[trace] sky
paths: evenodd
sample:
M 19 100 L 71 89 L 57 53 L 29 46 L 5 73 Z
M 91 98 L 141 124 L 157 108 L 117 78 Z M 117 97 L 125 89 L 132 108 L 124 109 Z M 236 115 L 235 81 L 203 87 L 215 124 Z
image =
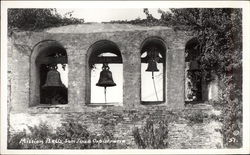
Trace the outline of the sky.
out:
M 142 19 L 147 17 L 143 11 L 143 8 L 99 8 L 93 8 L 85 9 L 87 8 L 81 9 L 62 9 L 60 8 L 56 10 L 59 14 L 63 15 L 68 12 L 73 11 L 72 16 L 78 18 L 84 18 L 85 22 L 107 22 L 113 20 L 130 20 L 135 19 L 139 17 Z M 149 8 L 149 13 L 153 15 L 154 17 L 159 19 L 160 18 L 160 14 L 158 12 L 158 8 Z M 164 9 L 160 8 L 165 11 L 170 9 Z

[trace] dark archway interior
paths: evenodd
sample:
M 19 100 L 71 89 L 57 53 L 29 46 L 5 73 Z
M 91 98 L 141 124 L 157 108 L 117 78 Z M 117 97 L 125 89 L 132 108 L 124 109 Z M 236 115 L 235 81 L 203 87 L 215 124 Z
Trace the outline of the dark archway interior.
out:
M 66 66 L 67 62 L 67 55 L 66 50 L 62 47 L 58 45 L 54 45 L 56 46 L 50 46 L 42 48 L 36 60 L 36 64 L 38 67 L 40 75 L 40 103 L 43 104 L 67 104 L 68 102 L 68 90 L 65 86 L 61 81 L 61 76 L 59 72 L 55 70 L 55 72 L 59 74 L 49 74 L 52 75 L 56 75 L 53 77 L 48 78 L 48 72 L 52 70 L 53 67 L 57 68 L 58 63 L 63 65 L 61 66 Z M 55 85 L 51 86 L 48 83 L 61 83 L 61 85 L 53 86 Z M 45 87 L 46 82 L 47 84 Z M 50 80 L 52 79 L 53 81 Z
M 159 63 L 165 62 L 164 61 L 166 57 L 166 48 L 164 44 L 161 40 L 157 39 L 151 39 L 153 40 L 149 39 L 151 40 L 146 40 L 143 44 L 142 48 L 141 49 L 141 55 L 146 52 L 152 49 L 153 48 L 155 48 L 156 51 L 158 51 L 162 58 L 159 59 Z M 147 57 L 144 59 L 143 57 L 141 61 L 143 63 L 147 63 L 148 59 L 147 61 Z
M 198 60 L 201 54 L 200 49 L 200 45 L 198 40 L 195 36 L 195 38 L 193 38 L 186 43 L 185 52 L 186 56 L 185 57 L 185 61 L 188 62 L 196 60 L 198 61 L 200 60 Z
M 200 68 L 200 56 L 201 54 L 200 49 L 200 45 L 197 37 L 193 38 L 186 43 L 185 54 L 185 62 L 187 62 L 188 68 L 186 71 L 186 79 L 185 79 L 187 82 L 185 90 L 187 91 L 187 96 L 186 100 L 191 101 L 202 101 L 202 72 Z
M 104 40 L 103 40 L 95 43 L 92 47 L 91 53 L 89 59 L 89 65 L 92 66 L 93 64 L 104 63 L 122 63 L 122 58 L 121 53 L 119 49 L 116 44 L 110 41 Z M 116 55 L 116 57 L 110 56 L 104 56 L 106 57 L 99 56 L 104 53 L 112 53 Z
M 51 46 L 45 47 L 41 49 L 40 48 L 40 53 L 36 59 L 36 64 L 43 64 L 60 63 L 65 63 L 69 62 L 67 60 L 67 55 L 66 50 L 62 47 L 58 45 L 53 45 L 55 46 Z

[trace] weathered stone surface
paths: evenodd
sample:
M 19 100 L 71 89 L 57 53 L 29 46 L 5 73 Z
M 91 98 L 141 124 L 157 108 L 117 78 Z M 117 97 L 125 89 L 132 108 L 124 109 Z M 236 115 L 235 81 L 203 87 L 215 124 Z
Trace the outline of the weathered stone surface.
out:
M 12 132 L 19 131 L 23 129 L 28 129 L 27 126 L 39 125 L 40 122 L 46 123 L 54 129 L 60 127 L 61 123 L 77 122 L 87 127 L 87 130 L 97 135 L 101 135 L 104 129 L 108 132 L 113 134 L 115 138 L 126 141 L 125 146 L 120 146 L 127 148 L 137 148 L 132 132 L 135 127 L 142 128 L 145 124 L 147 119 L 153 120 L 155 123 L 161 120 L 165 120 L 168 121 L 168 148 L 175 149 L 185 149 L 190 148 L 194 149 L 211 148 L 222 148 L 222 136 L 219 131 L 221 128 L 221 123 L 212 119 L 207 119 L 211 116 L 216 114 L 213 108 L 205 105 L 198 107 L 192 107 L 176 110 L 164 110 L 157 108 L 148 109 L 138 108 L 135 110 L 130 110 L 113 108 L 97 110 L 87 110 L 84 112 L 72 113 L 66 112 L 62 114 L 55 109 L 49 109 L 34 108 L 28 113 L 12 113 L 10 116 L 10 125 Z M 191 122 L 193 121 L 189 115 L 195 115 L 201 111 L 208 116 L 203 118 L 203 122 Z

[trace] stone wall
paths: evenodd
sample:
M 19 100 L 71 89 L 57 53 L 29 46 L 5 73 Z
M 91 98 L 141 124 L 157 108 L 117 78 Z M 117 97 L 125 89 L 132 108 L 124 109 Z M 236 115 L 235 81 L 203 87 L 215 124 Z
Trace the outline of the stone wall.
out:
M 59 113 L 61 107 L 46 109 L 36 107 L 32 108 L 26 113 L 12 113 L 10 117 L 10 128 L 12 132 L 22 131 L 24 129 L 28 131 L 28 126 L 33 126 L 38 125 L 43 122 L 55 129 L 61 126 L 61 123 L 77 122 L 87 127 L 87 130 L 96 135 L 101 135 L 104 130 L 114 135 L 114 139 L 125 141 L 119 148 L 125 148 L 134 149 L 138 148 L 135 142 L 132 132 L 136 126 L 141 132 L 147 120 L 151 120 L 156 123 L 162 120 L 168 121 L 168 148 L 175 149 L 185 149 L 190 148 L 194 149 L 211 148 L 222 148 L 223 145 L 222 140 L 222 136 L 220 132 L 222 124 L 218 120 L 214 119 L 218 115 L 218 111 L 214 111 L 212 107 L 208 105 L 195 105 L 197 106 L 187 107 L 182 110 L 165 110 L 161 107 L 151 106 L 150 109 L 147 107 L 128 110 L 116 107 L 98 107 L 89 109 L 84 112 L 78 112 L 71 113 L 67 112 L 63 113 Z
M 132 27 L 118 31 L 114 28 L 107 31 L 100 29 L 96 29 L 92 32 L 85 32 L 84 27 L 77 33 L 77 26 L 69 30 L 66 28 L 60 31 L 55 28 L 54 30 L 39 32 L 14 32 L 9 39 L 8 46 L 8 92 L 9 126 L 11 131 L 19 131 L 30 126 L 38 125 L 41 122 L 45 122 L 55 128 L 60 126 L 62 122 L 73 121 L 78 121 L 88 127 L 88 130 L 97 134 L 103 130 L 103 124 L 106 122 L 108 131 L 114 133 L 115 137 L 126 141 L 127 148 L 136 148 L 132 132 L 133 128 L 137 127 L 140 129 L 144 126 L 147 119 L 156 120 L 167 120 L 173 117 L 175 118 L 169 123 L 169 148 L 218 148 L 222 146 L 222 140 L 221 136 L 217 131 L 220 127 L 220 123 L 206 118 L 201 122 L 195 122 L 190 121 L 189 115 L 201 111 L 211 116 L 211 108 L 184 108 L 184 70 L 185 66 L 184 57 L 185 44 L 191 37 L 182 32 L 176 32 L 169 28 L 150 28 Z M 91 45 L 100 40 L 107 40 L 111 41 L 117 45 L 121 51 L 123 62 L 123 106 L 94 106 L 87 103 L 89 78 L 88 59 Z M 66 49 L 68 57 L 68 105 L 62 105 L 45 106 L 39 105 L 39 101 L 31 100 L 32 97 L 39 99 L 39 95 L 33 91 L 36 86 L 32 82 L 32 78 L 38 75 L 32 71 L 32 66 L 34 69 L 34 53 L 38 45 L 52 40 L 58 42 Z M 166 83 L 165 94 L 166 102 L 158 105 L 142 105 L 140 99 L 141 85 L 141 62 L 141 46 L 144 40 L 151 37 L 157 37 L 162 39 L 166 47 Z

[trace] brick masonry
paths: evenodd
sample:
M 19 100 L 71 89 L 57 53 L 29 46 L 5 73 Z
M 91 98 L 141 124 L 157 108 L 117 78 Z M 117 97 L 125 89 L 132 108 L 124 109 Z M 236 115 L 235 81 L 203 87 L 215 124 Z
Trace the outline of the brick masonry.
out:
M 140 131 L 148 119 L 153 121 L 155 123 L 161 120 L 168 120 L 168 148 L 173 149 L 203 149 L 201 148 L 211 149 L 222 148 L 223 145 L 222 138 L 220 131 L 222 124 L 217 120 L 211 118 L 217 115 L 211 106 L 205 105 L 199 106 L 187 107 L 183 109 L 172 109 L 164 110 L 160 107 L 151 106 L 150 109 L 148 108 L 125 109 L 117 107 L 108 108 L 92 107 L 84 112 L 66 112 L 62 113 L 58 108 L 44 108 L 32 107 L 25 113 L 12 113 L 10 116 L 10 128 L 12 132 L 22 131 L 24 129 L 28 131 L 28 126 L 33 126 L 38 125 L 41 123 L 45 123 L 54 129 L 61 126 L 61 123 L 68 122 L 77 122 L 87 127 L 87 130 L 97 135 L 100 135 L 104 129 L 113 134 L 115 139 L 121 140 L 125 140 L 124 146 L 120 146 L 120 148 L 127 148 L 134 149 L 138 148 L 134 140 L 132 132 L 135 127 L 138 127 Z M 198 113 L 203 113 L 205 117 L 198 116 L 202 121 L 195 123 L 191 116 L 196 116 Z

